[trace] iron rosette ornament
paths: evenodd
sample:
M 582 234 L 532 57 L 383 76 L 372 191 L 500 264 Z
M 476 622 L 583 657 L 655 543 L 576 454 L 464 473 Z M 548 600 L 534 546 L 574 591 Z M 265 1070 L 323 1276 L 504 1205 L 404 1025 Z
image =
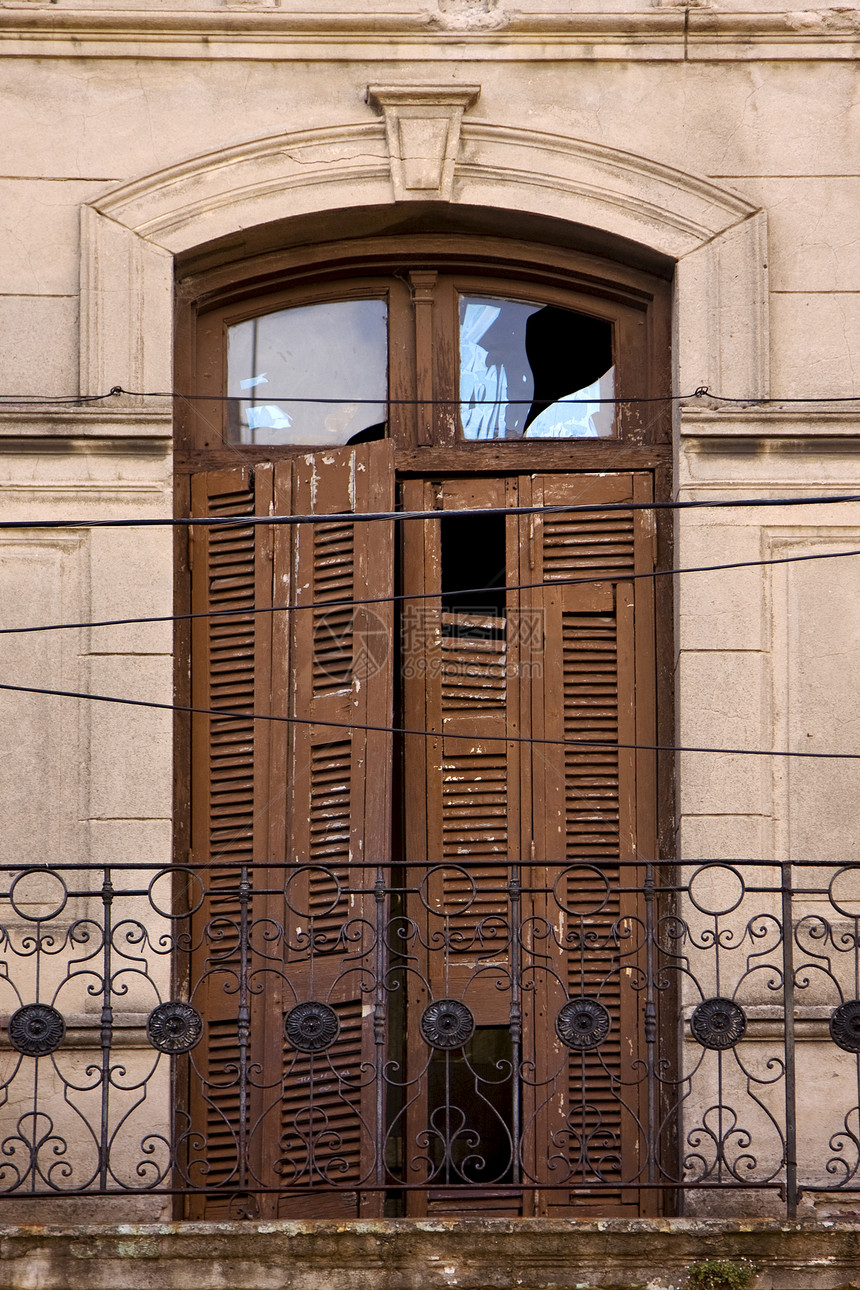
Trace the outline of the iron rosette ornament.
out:
M 423 1038 L 431 1047 L 441 1050 L 450 1050 L 461 1047 L 471 1038 L 475 1030 L 475 1021 L 473 1012 L 459 1000 L 445 998 L 431 1002 L 425 1009 L 420 1020 L 420 1027 Z
M 23 1055 L 37 1057 L 49 1055 L 59 1047 L 65 1035 L 65 1022 L 61 1013 L 52 1006 L 39 1003 L 34 1003 L 20 1007 L 10 1018 L 8 1029 L 9 1042 L 14 1049 Z
M 326 1003 L 315 1001 L 308 1001 L 295 1005 L 286 1015 L 284 1021 L 284 1031 L 287 1042 L 297 1051 L 310 1054 L 322 1052 L 329 1048 L 337 1039 L 340 1031 L 340 1022 L 334 1009 Z
M 587 997 L 581 997 L 570 1000 L 562 1006 L 557 1016 L 555 1026 L 558 1037 L 568 1048 L 584 1051 L 596 1048 L 607 1038 L 611 1024 L 610 1014 L 605 1006 L 595 999 Z
M 174 1055 L 187 1053 L 199 1043 L 203 1032 L 203 1022 L 200 1013 L 190 1004 L 180 1001 L 168 1001 L 159 1005 L 151 1012 L 147 1022 L 147 1038 L 154 1048 L 163 1053 Z
M 834 1009 L 829 1020 L 829 1027 L 831 1038 L 836 1045 L 845 1051 L 856 1054 L 860 1052 L 860 1000 L 850 1000 L 843 1003 Z
M 722 997 L 715 997 L 704 1001 L 695 1007 L 690 1020 L 690 1027 L 693 1038 L 704 1048 L 716 1051 L 725 1051 L 734 1047 L 745 1034 L 747 1021 L 745 1011 L 732 1000 Z

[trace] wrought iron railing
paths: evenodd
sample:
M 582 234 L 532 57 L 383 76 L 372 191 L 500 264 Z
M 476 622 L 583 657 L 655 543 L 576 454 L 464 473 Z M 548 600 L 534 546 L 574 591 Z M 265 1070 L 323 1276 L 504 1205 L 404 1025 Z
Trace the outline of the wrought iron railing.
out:
M 860 1191 L 860 865 L 690 861 L 671 865 L 514 864 L 483 862 L 479 878 L 464 865 L 178 867 L 54 865 L 0 873 L 4 914 L 0 960 L 0 1192 L 7 1197 L 159 1192 L 204 1197 L 197 1211 L 321 1214 L 629 1212 L 677 1212 L 705 1189 L 740 1194 L 744 1208 L 795 1207 L 804 1193 Z

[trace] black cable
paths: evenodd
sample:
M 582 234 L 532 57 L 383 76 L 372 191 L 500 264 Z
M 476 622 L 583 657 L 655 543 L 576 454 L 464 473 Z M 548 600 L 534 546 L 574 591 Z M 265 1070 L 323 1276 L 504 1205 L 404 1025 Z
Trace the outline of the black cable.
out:
M 608 740 L 558 739 L 507 734 L 502 735 L 454 734 L 441 730 L 415 729 L 395 726 L 324 720 L 237 710 L 213 709 L 81 692 L 0 683 L 0 690 L 54 697 L 64 697 L 213 717 L 221 720 L 244 721 L 264 721 L 282 724 L 405 735 L 433 739 L 437 738 L 464 740 L 474 743 L 493 741 L 499 743 L 514 743 L 614 750 L 739 755 L 834 760 L 860 760 L 860 752 L 845 753 L 625 743 Z
M 644 510 L 731 509 L 741 508 L 839 504 L 860 501 L 860 493 L 766 498 L 600 503 L 575 503 L 541 506 L 467 508 L 452 510 L 337 512 L 299 515 L 159 518 L 155 519 L 54 520 L 0 520 L 0 530 L 137 527 L 186 527 L 190 526 L 232 528 L 328 523 L 387 522 L 439 520 L 446 518 L 482 518 L 495 515 L 565 515 L 626 513 Z
M 442 592 L 436 590 L 343 600 L 312 601 L 305 604 L 279 605 L 189 612 L 167 615 L 46 624 L 26 627 L 0 627 L 0 635 L 162 623 L 226 617 L 245 618 L 260 614 L 289 613 L 300 610 L 337 609 L 417 600 L 440 599 Z M 814 553 L 711 565 L 656 569 L 643 572 L 608 573 L 591 577 L 567 578 L 446 591 L 445 598 L 485 595 L 489 591 L 505 592 L 634 580 L 692 573 L 716 572 L 860 555 L 860 548 L 841 551 Z
M 543 404 L 548 408 L 559 402 L 570 405 L 649 403 L 682 401 L 690 398 L 708 396 L 708 388 L 703 386 L 689 394 L 673 395 L 576 399 L 564 398 L 560 400 L 514 399 L 478 399 L 457 397 L 443 398 L 359 398 L 276 395 L 265 390 L 265 402 L 275 403 L 340 405 L 346 403 L 364 406 L 499 406 Z M 99 400 L 122 395 L 138 398 L 174 398 L 189 402 L 217 402 L 221 403 L 256 402 L 244 395 L 189 394 L 177 391 L 132 391 L 116 385 L 106 394 L 91 396 L 60 396 L 42 399 L 32 396 L 0 395 L 0 406 L 9 403 L 19 406 L 23 403 L 71 404 Z
M 32 396 L 24 396 L 6 395 L 0 396 L 0 406 L 11 404 L 15 406 L 72 406 L 97 402 L 113 397 L 121 392 L 119 387 L 113 387 L 106 394 L 88 395 Z
M 361 406 L 436 406 L 449 407 L 542 405 L 548 408 L 560 403 L 566 406 L 602 404 L 617 405 L 673 402 L 707 395 L 707 387 L 700 387 L 691 394 L 577 399 L 564 397 L 556 400 L 530 398 L 478 399 L 455 396 L 447 398 L 359 398 L 276 395 L 264 392 L 264 402 L 271 403 L 342 405 L 346 403 Z M 106 398 L 115 393 L 132 397 L 177 398 L 190 403 L 203 401 L 224 403 L 257 402 L 244 395 L 189 394 L 178 392 L 137 392 L 115 387 Z
M 690 393 L 673 395 L 551 400 L 519 399 L 472 399 L 463 397 L 398 399 L 387 398 L 365 399 L 276 395 L 265 392 L 268 401 L 308 404 L 331 404 L 354 403 L 358 405 L 455 406 L 484 406 L 530 405 L 535 402 L 544 403 L 548 407 L 559 401 L 569 404 L 627 404 L 631 403 L 680 402 L 694 398 L 708 398 L 720 402 L 748 405 L 767 405 L 845 403 L 860 402 L 860 395 L 835 395 L 792 397 L 764 396 L 726 396 L 715 393 L 705 384 Z M 252 402 L 242 396 L 199 394 L 190 394 L 178 391 L 134 391 L 115 385 L 107 393 L 92 395 L 37 396 L 33 395 L 0 395 L 0 405 L 72 405 L 99 401 L 121 395 L 138 398 L 175 398 L 187 401 Z

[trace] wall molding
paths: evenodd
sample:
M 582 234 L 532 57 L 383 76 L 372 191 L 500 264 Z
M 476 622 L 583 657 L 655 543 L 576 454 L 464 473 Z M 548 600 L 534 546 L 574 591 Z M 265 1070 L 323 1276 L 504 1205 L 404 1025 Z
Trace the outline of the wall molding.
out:
M 410 201 L 416 196 L 509 212 L 547 215 L 639 244 L 676 263 L 675 380 L 680 391 L 706 384 L 723 393 L 765 397 L 769 391 L 765 214 L 738 192 L 647 158 L 570 137 L 462 117 L 467 105 L 477 98 L 478 86 L 457 87 L 443 102 L 438 86 L 374 87 L 375 100 L 388 118 L 282 134 L 198 157 L 109 190 L 83 208 L 81 276 L 81 390 L 91 394 L 119 385 L 131 390 L 171 389 L 174 258 L 219 239 L 240 237 L 250 227 L 301 216 L 392 204 L 392 193 Z M 423 173 L 436 187 L 416 187 L 397 130 L 407 108 L 419 114 L 408 120 L 444 122 L 435 132 L 434 172 Z M 421 131 L 411 137 L 420 149 Z
M 855 61 L 860 18 L 856 10 L 831 8 L 776 12 L 734 12 L 668 2 L 627 12 L 593 13 L 548 12 L 531 13 L 495 6 L 488 23 L 488 11 L 456 5 L 449 11 L 416 7 L 413 12 L 394 14 L 369 6 L 361 13 L 295 13 L 263 3 L 254 8 L 238 0 L 233 8 L 216 4 L 195 10 L 64 10 L 47 4 L 0 9 L 0 41 L 5 54 L 60 58 L 237 58 L 270 61 L 276 50 L 278 58 L 332 57 L 337 46 L 348 56 L 400 63 L 404 60 L 439 63 L 441 47 L 476 60 L 555 61 L 563 49 L 565 60 L 634 59 L 734 61 L 818 59 Z

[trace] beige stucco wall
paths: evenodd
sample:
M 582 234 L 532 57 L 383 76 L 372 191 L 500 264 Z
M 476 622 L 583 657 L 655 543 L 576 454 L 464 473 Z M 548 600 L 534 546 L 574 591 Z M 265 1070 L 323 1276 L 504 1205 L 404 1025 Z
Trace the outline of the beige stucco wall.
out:
M 422 198 L 509 210 L 512 233 L 520 212 L 543 214 L 630 240 L 675 261 L 675 393 L 706 385 L 727 396 L 773 396 L 775 405 L 730 407 L 690 399 L 676 414 L 676 490 L 682 500 L 860 492 L 859 416 L 849 404 L 780 405 L 779 399 L 860 395 L 860 240 L 856 232 L 860 122 L 856 59 L 860 20 L 856 9 L 778 11 L 763 4 L 678 7 L 614 0 L 592 14 L 583 3 L 559 6 L 442 0 L 437 4 L 309 5 L 299 14 L 264 3 L 113 6 L 63 0 L 0 7 L 0 395 L 56 396 L 171 388 L 173 257 L 225 236 L 241 247 L 244 228 L 298 215 Z M 676 580 L 676 724 L 681 745 L 842 751 L 860 749 L 858 563 L 843 559 L 692 575 Z M 167 713 L 7 693 L 0 744 L 3 861 L 170 860 L 171 726 Z M 86 407 L 0 406 L 3 518 L 23 520 L 169 516 L 172 505 L 170 401 L 119 397 Z M 678 762 L 678 849 L 687 858 L 857 859 L 858 764 L 688 753 Z M 169 530 L 51 529 L 0 533 L 0 591 L 5 625 L 170 614 L 172 598 Z M 4 638 L 3 681 L 169 702 L 173 683 L 170 624 Z M 860 547 L 860 504 L 682 512 L 677 521 L 677 564 L 685 566 Z M 453 110 L 439 88 L 416 101 L 450 119 L 448 169 L 435 191 L 405 191 L 392 107 L 367 98 L 367 85 L 478 89 Z M 815 1061 L 801 1065 L 801 1098 L 814 1105 Z

